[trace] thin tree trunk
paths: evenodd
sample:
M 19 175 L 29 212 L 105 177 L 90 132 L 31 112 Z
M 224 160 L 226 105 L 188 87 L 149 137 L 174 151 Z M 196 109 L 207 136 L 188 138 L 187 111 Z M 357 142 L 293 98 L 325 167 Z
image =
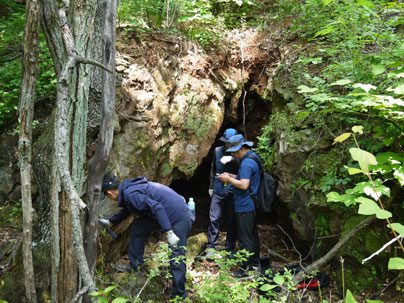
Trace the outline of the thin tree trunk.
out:
M 20 129 L 18 149 L 19 149 L 19 156 L 21 180 L 21 191 L 23 215 L 23 257 L 26 301 L 32 303 L 37 303 L 35 284 L 32 251 L 32 216 L 31 177 L 32 171 L 31 167 L 32 149 L 32 136 L 33 108 L 35 97 L 35 91 L 37 82 L 38 66 L 40 17 L 38 0 L 29 0 L 26 6 L 26 21 L 24 33 L 24 50 L 22 80 L 20 91 L 20 102 L 19 111 Z
M 94 274 L 97 254 L 97 233 L 99 206 L 102 179 L 107 167 L 108 161 L 113 139 L 113 131 L 114 127 L 113 122 L 115 102 L 115 73 L 110 73 L 103 70 L 103 91 L 102 95 L 103 109 L 102 119 L 100 129 L 97 148 L 93 157 L 90 162 L 87 184 L 87 195 L 86 193 L 88 212 L 88 218 L 85 226 L 84 235 L 84 244 L 88 265 L 92 274 Z M 105 9 L 105 23 L 103 33 L 103 45 L 104 53 L 103 64 L 113 71 L 115 71 L 115 47 L 116 25 L 116 20 L 118 0 L 107 1 Z

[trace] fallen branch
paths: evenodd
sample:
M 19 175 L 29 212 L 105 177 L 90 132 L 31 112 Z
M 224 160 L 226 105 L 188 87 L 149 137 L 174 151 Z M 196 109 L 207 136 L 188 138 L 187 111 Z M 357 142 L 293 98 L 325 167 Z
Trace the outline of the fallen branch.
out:
M 292 283 L 296 285 L 303 280 L 306 273 L 311 273 L 317 271 L 335 257 L 342 247 L 344 246 L 354 237 L 365 227 L 372 223 L 376 220 L 376 216 L 370 216 L 356 226 L 345 235 L 328 253 L 305 268 L 302 267 L 303 270 L 296 274 L 293 279 Z M 284 289 L 280 294 L 280 296 L 286 296 L 286 293 Z
M 268 249 L 268 254 L 273 257 L 278 259 L 286 263 L 293 263 L 294 261 L 283 256 L 278 253 L 277 252 L 270 249 Z

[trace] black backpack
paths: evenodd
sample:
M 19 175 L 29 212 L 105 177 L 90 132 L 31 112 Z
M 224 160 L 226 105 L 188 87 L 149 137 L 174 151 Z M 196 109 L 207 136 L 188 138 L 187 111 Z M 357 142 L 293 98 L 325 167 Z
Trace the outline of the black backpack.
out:
M 257 198 L 249 186 L 249 192 L 251 197 L 255 204 L 256 209 L 260 209 L 267 213 L 272 212 L 274 200 L 276 196 L 278 183 L 278 178 L 270 173 L 264 168 L 263 168 L 261 163 L 254 155 L 249 155 L 245 158 L 250 158 L 255 160 L 259 167 L 261 175 L 261 179 L 258 191 L 258 196 Z

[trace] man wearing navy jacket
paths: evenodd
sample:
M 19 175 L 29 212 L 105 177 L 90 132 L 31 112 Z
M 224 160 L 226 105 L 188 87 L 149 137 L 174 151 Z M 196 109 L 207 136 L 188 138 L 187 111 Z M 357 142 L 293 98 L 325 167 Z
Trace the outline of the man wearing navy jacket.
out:
M 190 213 L 184 198 L 169 187 L 158 183 L 148 181 L 143 177 L 139 177 L 121 182 L 115 175 L 109 173 L 104 176 L 102 187 L 102 192 L 111 200 L 118 201 L 118 206 L 123 209 L 108 219 L 99 219 L 100 223 L 107 226 L 119 223 L 133 213 L 138 216 L 133 221 L 131 227 L 128 254 L 130 261 L 130 266 L 126 269 L 142 271 L 143 260 L 145 242 L 148 232 L 161 228 L 166 234 L 168 243 L 173 251 L 171 257 L 185 256 L 185 249 L 192 225 Z M 183 298 L 187 297 L 187 293 L 185 289 L 186 265 L 184 260 L 177 262 L 171 261 L 171 271 L 173 276 L 172 295 L 173 299 L 177 296 Z

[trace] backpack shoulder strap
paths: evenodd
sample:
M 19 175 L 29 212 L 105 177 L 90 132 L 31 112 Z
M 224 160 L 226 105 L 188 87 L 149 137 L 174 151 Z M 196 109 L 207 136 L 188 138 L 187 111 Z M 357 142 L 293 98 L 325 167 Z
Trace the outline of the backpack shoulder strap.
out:
M 261 181 L 262 183 L 263 169 L 261 162 L 255 156 L 251 155 L 248 155 L 243 159 L 247 158 L 254 159 L 257 164 L 259 168 L 261 176 Z M 253 192 L 250 185 L 249 186 L 248 188 L 250 196 L 254 202 L 256 209 L 258 205 L 258 200 L 256 195 Z M 240 164 L 241 166 L 241 163 Z

